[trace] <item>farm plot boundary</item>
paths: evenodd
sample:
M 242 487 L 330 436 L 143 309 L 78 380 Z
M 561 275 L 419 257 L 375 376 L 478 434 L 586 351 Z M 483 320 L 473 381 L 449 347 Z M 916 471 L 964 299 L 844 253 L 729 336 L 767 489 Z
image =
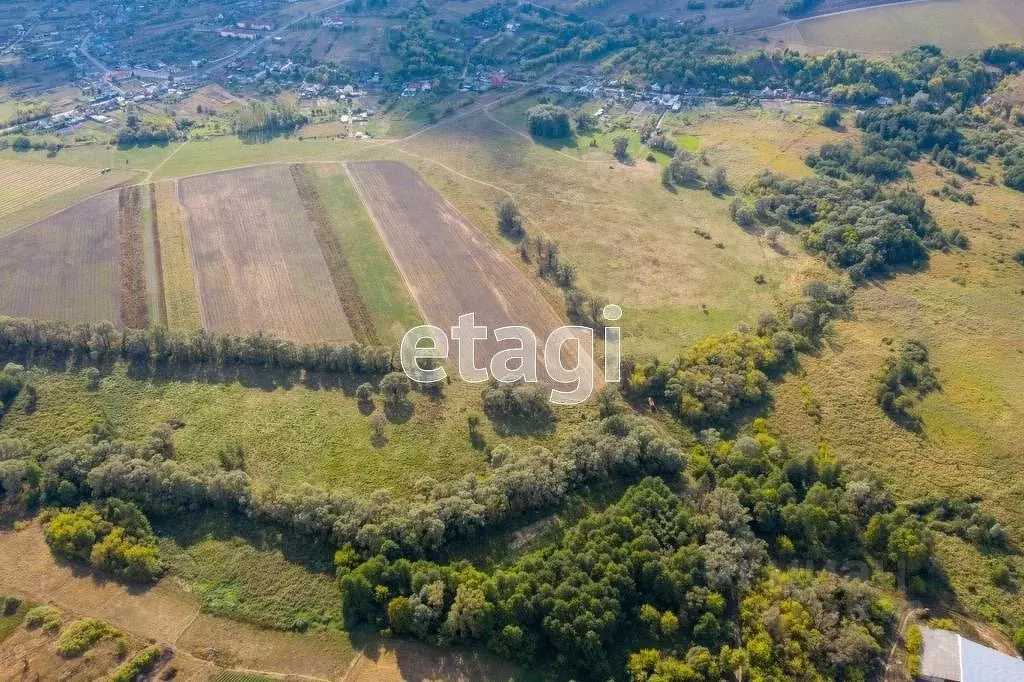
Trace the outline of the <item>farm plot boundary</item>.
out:
M 305 211 L 313 227 L 313 232 L 325 261 L 334 287 L 356 340 L 364 344 L 375 345 L 380 342 L 370 313 L 363 299 L 326 210 L 317 191 L 314 179 L 309 169 L 303 164 L 292 164 L 289 169 Z
M 242 334 L 265 330 L 296 342 L 352 340 L 353 333 L 332 282 L 330 273 L 288 167 L 284 164 L 240 169 L 178 180 L 178 199 L 185 212 L 186 231 L 196 278 L 202 326 L 212 331 Z

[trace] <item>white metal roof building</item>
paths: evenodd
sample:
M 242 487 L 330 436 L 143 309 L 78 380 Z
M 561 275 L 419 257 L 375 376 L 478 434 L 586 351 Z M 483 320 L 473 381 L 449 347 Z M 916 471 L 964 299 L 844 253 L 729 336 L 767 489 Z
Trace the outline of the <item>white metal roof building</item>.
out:
M 921 674 L 919 679 L 928 682 L 1024 682 L 1024 661 L 966 639 L 951 631 L 921 627 L 923 646 L 921 654 Z

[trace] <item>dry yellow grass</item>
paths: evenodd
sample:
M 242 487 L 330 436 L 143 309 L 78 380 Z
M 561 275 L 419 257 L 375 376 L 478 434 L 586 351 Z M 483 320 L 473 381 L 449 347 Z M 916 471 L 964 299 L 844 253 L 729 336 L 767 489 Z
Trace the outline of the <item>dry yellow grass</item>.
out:
M 1024 40 L 1024 6 L 1017 0 L 931 0 L 924 2 L 875 8 L 834 16 L 796 22 L 754 34 L 767 36 L 774 46 L 784 45 L 805 52 L 819 53 L 838 48 L 853 50 L 863 55 L 889 55 L 919 44 L 934 44 L 953 54 L 965 54 L 994 44 Z M 749 47 L 764 47 L 763 43 L 753 41 L 746 35 L 743 42 Z
M 170 181 L 152 185 L 156 200 L 156 211 L 154 216 L 159 242 L 165 304 L 168 326 L 172 330 L 192 331 L 201 327 L 201 320 L 192 261 L 191 251 L 189 246 L 184 214 L 177 200 L 175 183 Z
M 505 190 L 517 200 L 531 234 L 548 236 L 559 244 L 563 259 L 577 266 L 579 287 L 624 307 L 622 323 L 625 352 L 668 355 L 701 338 L 730 329 L 779 304 L 807 277 L 825 272 L 821 262 L 807 256 L 792 242 L 786 255 L 770 249 L 759 235 L 741 231 L 728 216 L 729 197 L 715 198 L 705 190 L 666 191 L 659 182 L 660 166 L 638 157 L 631 165 L 617 163 L 608 152 L 592 152 L 584 146 L 554 150 L 534 143 L 502 124 L 524 125 L 523 117 L 502 109 L 492 111 L 498 122 L 482 115 L 464 118 L 401 145 L 420 158 L 390 152 L 415 168 L 514 261 L 531 272 L 534 266 L 521 263 L 512 245 L 497 234 L 493 205 Z M 813 123 L 813 110 L 798 109 L 796 114 L 753 110 L 712 113 L 681 130 L 698 138 L 711 166 L 722 164 L 737 189 L 763 166 L 782 172 L 802 168 L 801 154 L 838 134 Z M 545 288 L 550 300 L 560 306 L 561 293 Z M 757 285 L 753 277 L 763 273 L 767 284 Z M 755 149 L 748 143 L 755 139 L 767 140 Z M 712 236 L 707 240 L 694 232 L 699 228 Z M 513 105 L 523 111 L 529 103 Z

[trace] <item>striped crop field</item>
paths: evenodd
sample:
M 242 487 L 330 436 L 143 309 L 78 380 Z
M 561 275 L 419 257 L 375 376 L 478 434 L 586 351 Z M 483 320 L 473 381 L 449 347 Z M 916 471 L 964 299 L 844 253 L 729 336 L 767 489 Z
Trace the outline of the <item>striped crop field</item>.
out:
M 13 214 L 48 197 L 73 188 L 78 185 L 98 178 L 101 174 L 100 169 L 96 168 L 40 163 L 34 163 L 11 160 L 0 160 L 0 218 Z

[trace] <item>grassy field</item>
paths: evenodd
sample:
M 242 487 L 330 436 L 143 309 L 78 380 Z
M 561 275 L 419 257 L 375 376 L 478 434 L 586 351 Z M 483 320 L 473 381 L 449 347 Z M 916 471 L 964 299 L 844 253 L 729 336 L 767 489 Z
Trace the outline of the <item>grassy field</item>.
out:
M 282 546 L 275 533 L 241 521 L 227 524 L 222 516 L 200 514 L 185 520 L 158 525 L 161 555 L 171 566 L 172 578 L 189 592 L 198 595 L 205 612 L 262 627 L 284 629 L 340 626 L 341 615 L 337 600 L 337 588 L 330 574 L 330 552 L 318 557 L 304 547 Z
M 413 393 L 414 413 L 405 423 L 390 423 L 386 428 L 387 442 L 378 448 L 372 444 L 369 426 L 355 399 L 340 390 L 309 389 L 298 385 L 272 388 L 268 385 L 215 384 L 192 381 L 145 381 L 129 378 L 120 367 L 94 392 L 87 392 L 85 378 L 76 374 L 48 373 L 39 376 L 39 406 L 31 416 L 16 408 L 3 417 L 4 436 L 25 439 L 40 446 L 67 441 L 88 433 L 94 424 L 109 423 L 121 437 L 143 439 L 153 427 L 171 418 L 185 422 L 174 438 L 178 458 L 207 466 L 217 466 L 217 452 L 228 445 L 242 445 L 246 449 L 247 469 L 260 485 L 308 483 L 323 488 L 346 488 L 364 495 L 383 488 L 399 496 L 410 495 L 417 480 L 425 476 L 449 481 L 470 472 L 486 472 L 486 455 L 470 447 L 465 419 L 470 410 L 479 410 L 481 387 L 457 383 L 445 388 L 446 398 L 441 402 Z M 528 441 L 548 446 L 571 433 L 578 420 L 591 413 L 589 408 L 566 413 L 559 434 Z M 490 444 L 499 442 L 486 419 L 482 431 Z M 525 440 L 507 438 L 514 447 L 525 446 Z
M 516 262 L 515 248 L 497 234 L 492 203 L 506 191 L 518 201 L 529 231 L 556 240 L 563 258 L 577 266 L 580 288 L 622 305 L 625 314 L 621 322 L 626 352 L 670 354 L 699 339 L 751 321 L 752 311 L 769 310 L 792 294 L 806 278 L 825 269 L 819 262 L 802 254 L 797 245 L 790 245 L 788 256 L 771 249 L 758 236 L 738 230 L 728 215 L 729 198 L 715 198 L 703 190 L 680 189 L 673 193 L 660 186 L 661 166 L 640 159 L 626 165 L 615 160 L 608 151 L 581 146 L 555 149 L 531 142 L 523 133 L 524 117 L 498 109 L 491 113 L 503 123 L 479 115 L 402 145 L 421 158 L 403 158 L 421 172 L 463 214 L 488 233 L 494 243 Z M 781 171 L 804 170 L 801 155 L 821 142 L 840 135 L 815 124 L 809 110 L 790 113 L 733 110 L 694 116 L 692 125 L 678 124 L 679 135 L 696 141 L 711 165 L 723 165 L 735 187 L 749 180 L 762 166 Z M 765 276 L 764 286 L 753 282 L 757 273 Z M 710 240 L 695 233 L 695 227 L 708 232 Z M 523 112 L 529 103 L 519 103 L 514 108 Z
M 756 38 L 766 37 L 771 45 L 785 46 L 805 52 L 818 53 L 839 48 L 852 50 L 865 55 L 888 55 L 925 42 L 936 45 L 948 52 L 958 55 L 980 50 L 993 44 L 1024 41 L 1024 5 L 1014 0 L 929 0 L 925 2 L 875 8 L 834 16 L 797 22 L 745 36 L 740 43 L 754 49 L 765 45 Z
M 318 193 L 331 218 L 336 234 L 361 297 L 368 309 L 379 339 L 383 342 L 397 344 L 407 329 L 422 323 L 422 317 L 401 276 L 391 259 L 370 217 L 354 189 L 342 166 L 332 164 L 325 164 L 316 166 Z

